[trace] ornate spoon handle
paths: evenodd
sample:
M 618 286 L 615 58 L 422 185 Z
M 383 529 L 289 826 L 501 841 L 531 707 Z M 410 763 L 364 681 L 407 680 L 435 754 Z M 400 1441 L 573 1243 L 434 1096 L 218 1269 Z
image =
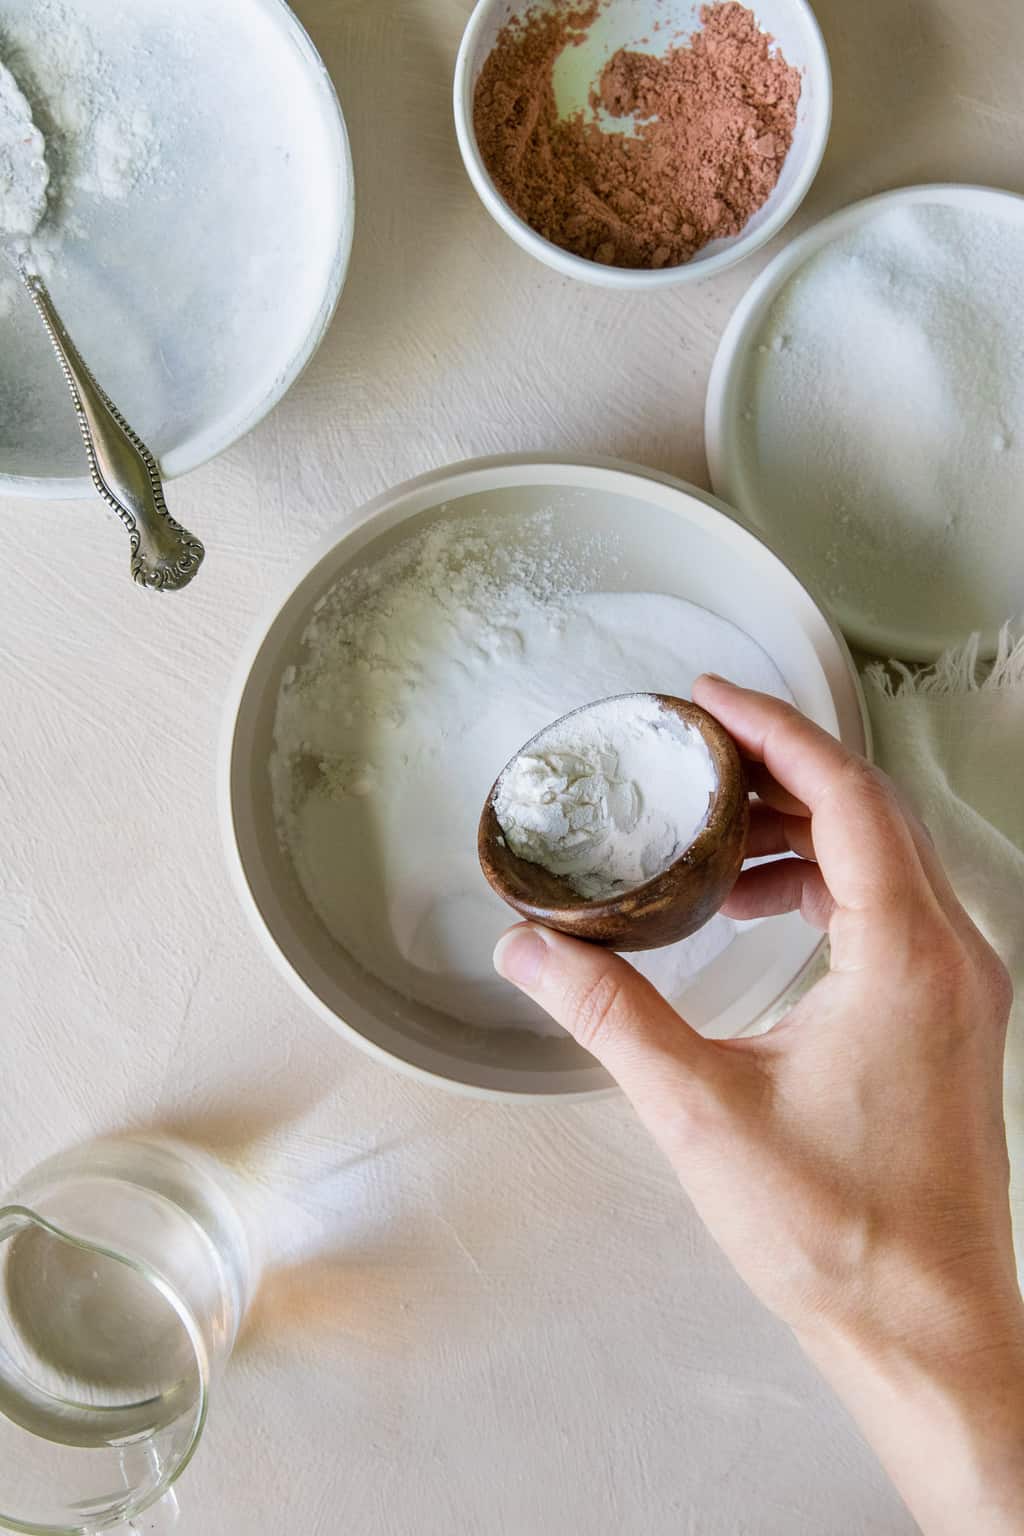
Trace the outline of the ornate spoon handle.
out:
M 189 584 L 204 556 L 204 545 L 168 514 L 156 459 L 92 376 L 67 331 L 41 278 L 20 265 L 18 269 L 54 348 L 71 395 L 86 450 L 92 481 L 99 496 L 119 515 L 131 538 L 131 576 L 142 585 L 159 590 L 177 590 Z

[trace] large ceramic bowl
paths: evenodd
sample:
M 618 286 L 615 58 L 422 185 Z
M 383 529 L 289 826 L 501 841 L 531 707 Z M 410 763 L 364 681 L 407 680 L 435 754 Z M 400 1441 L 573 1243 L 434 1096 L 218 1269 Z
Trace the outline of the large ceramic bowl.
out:
M 774 660 L 800 709 L 859 751 L 867 747 L 862 701 L 852 661 L 838 632 L 789 570 L 719 502 L 681 482 L 611 463 L 568 464 L 544 459 L 482 460 L 435 472 L 377 497 L 344 531 L 330 536 L 291 575 L 241 662 L 228 708 L 222 754 L 221 805 L 230 862 L 242 900 L 264 947 L 299 993 L 330 1025 L 382 1060 L 418 1075 L 480 1095 L 518 1098 L 590 1095 L 610 1086 L 603 1069 L 569 1037 L 544 1037 L 519 1030 L 474 1030 L 404 998 L 361 968 L 327 932 L 307 900 L 275 830 L 269 767 L 277 697 L 283 673 L 300 659 L 303 634 L 316 602 L 353 562 L 368 563 L 432 520 L 455 515 L 489 517 L 554 511 L 561 541 L 585 547 L 591 590 L 659 591 L 696 602 L 743 628 Z M 727 950 L 700 972 L 680 1001 L 689 1022 L 710 1036 L 724 1037 L 755 1031 L 804 977 L 820 951 L 820 936 L 792 914 L 740 929 Z

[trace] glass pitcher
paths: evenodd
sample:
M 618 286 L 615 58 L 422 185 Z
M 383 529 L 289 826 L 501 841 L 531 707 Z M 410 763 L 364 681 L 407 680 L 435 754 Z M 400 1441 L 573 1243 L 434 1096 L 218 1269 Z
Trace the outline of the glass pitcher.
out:
M 171 1139 L 124 1138 L 97 1141 L 59 1155 L 37 1168 L 0 1203 L 0 1528 L 44 1536 L 81 1536 L 132 1524 L 147 1509 L 146 1531 L 174 1526 L 177 1506 L 172 1487 L 196 1449 L 206 1420 L 211 1384 L 231 1351 L 257 1276 L 239 1185 L 214 1159 Z

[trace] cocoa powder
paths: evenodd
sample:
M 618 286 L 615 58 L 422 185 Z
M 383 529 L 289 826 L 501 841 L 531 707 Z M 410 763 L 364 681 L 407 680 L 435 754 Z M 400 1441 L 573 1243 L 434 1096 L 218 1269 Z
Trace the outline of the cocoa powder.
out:
M 774 189 L 793 137 L 801 78 L 759 29 L 753 13 L 735 0 L 702 8 L 702 27 L 685 46 L 673 46 L 661 57 L 622 48 L 608 62 L 591 94 L 591 106 L 615 117 L 634 116 L 635 134 L 608 132 L 581 113 L 559 119 L 553 87 L 553 65 L 564 47 L 580 44 L 600 7 L 555 0 L 505 24 L 482 70 L 474 95 L 474 127 L 480 151 L 497 189 L 513 210 L 547 240 L 577 255 L 622 268 L 656 268 L 684 263 L 712 238 L 736 235 Z

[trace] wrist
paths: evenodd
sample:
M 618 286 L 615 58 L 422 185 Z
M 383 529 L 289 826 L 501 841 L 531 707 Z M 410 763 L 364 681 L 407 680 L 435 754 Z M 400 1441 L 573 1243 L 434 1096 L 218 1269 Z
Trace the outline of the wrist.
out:
M 1024 1349 L 1024 1301 L 1014 1279 L 969 1277 L 954 1283 L 915 1285 L 908 1279 L 899 1287 L 900 1303 L 888 1307 L 879 1302 L 839 1317 L 816 1316 L 792 1329 L 804 1350 L 827 1376 L 850 1374 L 902 1382 L 906 1386 L 951 1378 L 962 1382 L 985 1376 L 993 1360 Z
M 877 1331 L 869 1338 L 863 1332 L 835 1329 L 796 1333 L 803 1347 L 842 1398 L 893 1479 L 927 1536 L 962 1536 L 966 1512 L 970 1511 L 972 1536 L 999 1536 L 1024 1529 L 1024 1306 L 1018 1293 L 1011 1295 L 961 1297 L 945 1316 L 922 1316 L 918 1327 Z

